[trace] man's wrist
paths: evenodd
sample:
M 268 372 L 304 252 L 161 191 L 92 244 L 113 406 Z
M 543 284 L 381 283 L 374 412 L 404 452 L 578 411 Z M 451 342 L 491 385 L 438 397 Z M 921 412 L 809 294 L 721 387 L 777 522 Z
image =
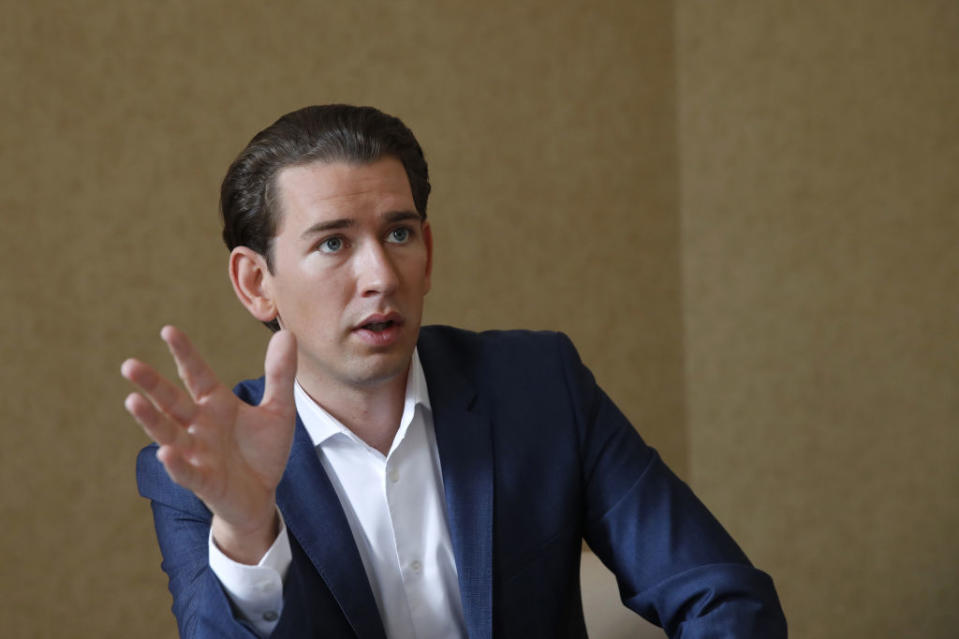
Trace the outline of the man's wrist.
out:
M 213 541 L 222 553 L 235 562 L 248 565 L 256 565 L 273 544 L 280 530 L 279 519 L 275 505 L 271 505 L 270 514 L 260 522 L 241 527 L 230 523 L 215 514 L 211 526 Z
M 273 544 L 255 566 L 238 563 L 225 556 L 214 541 L 211 530 L 208 541 L 210 568 L 219 580 L 236 611 L 238 617 L 244 619 L 255 628 L 259 636 L 268 636 L 276 626 L 283 609 L 283 583 L 292 559 L 289 541 L 282 515 L 277 509 L 279 532 Z

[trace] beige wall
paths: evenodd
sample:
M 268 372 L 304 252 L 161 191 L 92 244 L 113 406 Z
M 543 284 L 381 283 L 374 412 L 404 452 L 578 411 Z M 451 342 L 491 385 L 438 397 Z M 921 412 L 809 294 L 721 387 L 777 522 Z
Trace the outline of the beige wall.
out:
M 959 623 L 959 347 L 959 4 L 952 2 L 755 2 L 684 2 L 677 5 L 679 139 L 688 432 L 692 483 L 760 565 L 774 573 L 795 637 L 955 637 Z
M 148 441 L 121 409 L 128 387 L 117 375 L 121 359 L 132 354 L 172 367 L 157 334 L 162 323 L 173 322 L 188 330 L 227 381 L 260 374 L 266 332 L 242 311 L 227 283 L 216 213 L 217 188 L 225 167 L 254 132 L 288 110 L 314 102 L 373 103 L 404 118 L 418 134 L 430 159 L 435 189 L 430 211 L 437 245 L 436 271 L 426 319 L 472 327 L 560 328 L 571 334 L 602 383 L 674 465 L 685 470 L 676 171 L 674 133 L 672 12 L 668 3 L 528 3 L 368 2 L 5 2 L 0 23 L 0 211 L 0 292 L 8 320 L 0 339 L 3 424 L 0 436 L 0 616 L 10 637 L 170 637 L 175 632 L 147 503 L 135 495 L 133 456 Z
M 135 494 L 132 457 L 147 440 L 123 411 L 119 361 L 132 353 L 172 369 L 156 333 L 165 321 L 187 329 L 227 381 L 258 374 L 266 334 L 231 297 L 216 216 L 216 187 L 229 160 L 255 131 L 286 110 L 318 101 L 373 103 L 406 119 L 424 143 L 434 176 L 431 216 L 437 243 L 436 272 L 426 319 L 465 326 L 556 328 L 570 333 L 602 384 L 735 534 L 758 564 L 775 575 L 796 637 L 948 635 L 958 620 L 957 503 L 951 494 L 959 479 L 957 316 L 957 196 L 959 16 L 953 2 L 770 3 L 566 2 L 311 2 L 17 2 L 3 0 L 0 26 L 0 295 L 9 320 L 0 335 L 0 416 L 0 614 L 11 637 L 172 637 L 175 633 L 147 504 Z

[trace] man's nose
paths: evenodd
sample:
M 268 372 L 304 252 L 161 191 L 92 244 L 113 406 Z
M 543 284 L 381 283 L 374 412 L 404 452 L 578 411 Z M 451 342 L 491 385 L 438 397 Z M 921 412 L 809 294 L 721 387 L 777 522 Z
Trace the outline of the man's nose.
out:
M 397 269 L 392 257 L 386 247 L 378 242 L 367 242 L 362 248 L 357 256 L 357 279 L 361 296 L 386 295 L 393 293 L 399 285 L 399 277 Z

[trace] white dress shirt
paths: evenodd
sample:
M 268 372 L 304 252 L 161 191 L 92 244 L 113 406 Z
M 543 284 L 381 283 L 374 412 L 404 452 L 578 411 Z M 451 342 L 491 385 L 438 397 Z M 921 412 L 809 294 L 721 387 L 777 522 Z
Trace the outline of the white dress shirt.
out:
M 338 496 L 358 550 L 389 639 L 442 639 L 466 636 L 455 562 L 447 524 L 444 493 L 427 386 L 418 354 L 414 351 L 406 386 L 403 414 L 391 447 L 386 456 L 364 442 L 310 398 L 297 382 L 294 388 L 295 406 Z M 292 558 L 285 525 L 281 517 L 281 531 L 276 541 L 256 567 L 239 564 L 226 557 L 210 539 L 210 565 L 238 610 L 264 637 L 274 630 L 282 610 L 282 583 Z

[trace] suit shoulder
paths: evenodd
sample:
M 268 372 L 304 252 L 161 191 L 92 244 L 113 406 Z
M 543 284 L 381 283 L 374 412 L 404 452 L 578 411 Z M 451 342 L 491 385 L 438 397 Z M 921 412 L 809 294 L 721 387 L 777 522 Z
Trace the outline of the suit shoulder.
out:
M 179 510 L 194 513 L 199 516 L 209 516 L 209 512 L 200 500 L 191 492 L 174 483 L 170 478 L 162 464 L 156 457 L 158 446 L 154 443 L 143 448 L 138 454 L 136 464 L 136 476 L 138 488 L 140 495 L 154 502 L 161 503 Z
M 557 331 L 520 329 L 504 330 L 488 330 L 479 332 L 442 325 L 422 326 L 420 340 L 432 347 L 444 347 L 459 351 L 511 351 L 517 349 L 522 351 L 553 350 L 557 348 L 572 348 L 572 342 L 566 334 Z
M 265 377 L 261 377 L 256 379 L 250 379 L 242 381 L 235 385 L 233 389 L 234 394 L 246 403 L 252 405 L 258 405 L 260 402 L 264 393 L 265 385 Z
M 497 371 L 497 375 L 510 374 L 506 371 L 522 375 L 549 368 L 564 367 L 571 363 L 579 363 L 578 355 L 570 339 L 564 333 L 553 331 L 515 330 L 492 330 L 477 332 L 446 326 L 426 326 L 421 329 L 419 346 L 421 355 L 432 361 L 442 361 L 451 366 L 468 369 Z

